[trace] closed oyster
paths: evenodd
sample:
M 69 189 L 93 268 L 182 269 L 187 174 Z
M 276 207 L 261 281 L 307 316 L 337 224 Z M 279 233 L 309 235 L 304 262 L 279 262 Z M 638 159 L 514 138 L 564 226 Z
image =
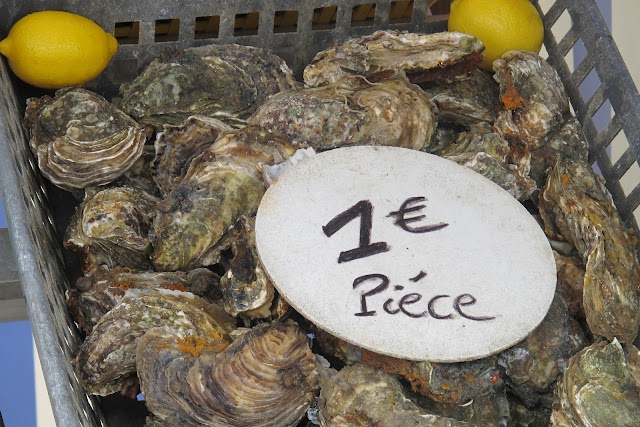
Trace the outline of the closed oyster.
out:
M 190 293 L 163 289 L 132 290 L 127 291 L 121 302 L 100 319 L 81 347 L 75 361 L 80 381 L 88 394 L 106 395 L 120 391 L 127 385 L 136 372 L 136 346 L 139 339 L 151 328 L 164 327 L 169 331 L 173 340 L 189 348 L 199 343 L 203 343 L 214 348 L 225 348 L 230 342 L 228 335 L 235 327 L 235 320 L 226 314 L 223 309 Z
M 427 94 L 437 106 L 439 113 L 438 118 L 439 122 L 444 122 L 467 126 L 481 122 L 493 123 L 497 115 L 498 97 L 498 86 L 489 73 L 480 69 L 475 69 L 468 79 L 451 82 L 439 80 L 420 85 Z
M 87 192 L 84 201 L 76 210 L 66 231 L 64 242 L 64 247 L 77 253 L 83 261 L 82 267 L 84 272 L 88 274 L 93 272 L 100 266 L 112 267 L 119 266 L 141 269 L 147 269 L 150 265 L 148 253 L 150 242 L 147 235 L 156 212 L 155 207 L 157 199 L 141 191 L 124 187 L 105 189 L 94 194 Z
M 38 165 L 44 176 L 57 186 L 69 191 L 112 182 L 130 168 L 142 154 L 145 141 L 144 131 L 136 122 L 102 97 L 85 89 L 77 88 L 57 90 L 54 98 L 29 99 L 25 122 L 31 133 L 30 145 L 38 160 Z
M 561 160 L 550 174 L 548 182 L 539 198 L 539 208 L 548 236 L 561 236 L 576 248 L 585 266 L 583 301 L 586 320 L 591 332 L 611 340 L 616 337 L 627 343 L 633 342 L 637 335 L 640 322 L 640 305 L 638 290 L 640 282 L 640 268 L 631 239 L 621 222 L 610 195 L 604 186 L 602 178 L 598 177 L 588 164 Z
M 471 126 L 470 131 L 459 134 L 454 143 L 443 149 L 439 155 L 477 172 L 494 182 L 507 191 L 515 198 L 519 200 L 526 200 L 536 189 L 536 183 L 527 176 L 528 170 L 519 170 L 517 165 L 510 164 L 508 160 L 510 149 L 506 141 L 493 131 L 489 124 L 482 122 Z
M 109 185 L 113 187 L 127 187 L 137 189 L 155 197 L 161 197 L 160 190 L 153 179 L 151 166 L 156 156 L 155 149 L 152 144 L 147 143 L 144 147 L 142 156 L 119 178 Z
M 248 119 L 249 123 L 276 130 L 290 138 L 293 143 L 306 144 L 317 150 L 325 150 L 343 146 L 366 145 L 381 145 L 420 149 L 430 142 L 436 123 L 435 107 L 419 87 L 411 84 L 404 78 L 399 77 L 373 84 L 359 77 L 347 78 L 328 86 L 316 88 L 308 88 L 280 93 L 272 97 L 259 107 L 253 116 Z
M 222 132 L 232 130 L 232 128 L 219 120 L 203 116 L 191 116 L 180 125 L 164 125 L 162 132 L 158 133 L 155 142 L 155 149 L 156 157 L 151 166 L 153 178 L 163 194 L 168 194 L 181 179 L 184 175 L 192 159 L 200 154 L 213 143 Z
M 581 260 L 576 257 L 563 255 L 553 250 L 555 260 L 557 275 L 557 286 L 556 290 L 566 304 L 570 316 L 580 319 L 584 319 L 585 315 L 583 303 L 583 289 L 585 273 L 584 267 Z
M 161 328 L 152 329 L 138 342 L 136 359 L 142 391 L 148 408 L 157 419 L 169 421 L 166 425 L 187 425 L 221 427 L 295 427 L 314 400 L 318 389 L 318 379 L 315 358 L 308 346 L 308 338 L 302 330 L 294 324 L 275 323 L 259 325 L 241 336 L 222 352 L 211 351 L 195 352 L 182 350 L 173 335 Z
M 228 232 L 227 240 L 233 253 L 229 269 L 221 278 L 220 282 L 225 310 L 235 317 L 239 316 L 246 319 L 267 318 L 272 315 L 271 308 L 274 296 L 275 290 L 258 257 L 255 240 L 255 220 L 242 215 L 238 221 Z
M 569 358 L 586 346 L 587 342 L 578 323 L 569 316 L 566 305 L 557 293 L 549 310 L 541 324 L 521 342 L 499 354 L 498 364 L 504 368 L 507 376 L 507 382 L 513 393 L 522 399 L 526 406 L 531 407 L 537 405 L 541 394 L 547 392 L 558 376 L 564 369 Z
M 320 422 L 322 427 L 369 427 L 373 426 L 386 427 L 453 427 L 472 426 L 467 423 L 427 413 L 408 398 L 398 380 L 380 370 L 361 364 L 347 366 L 338 372 L 330 368 L 321 368 L 321 391 L 318 405 Z
M 153 247 L 152 261 L 157 270 L 168 271 L 183 270 L 217 263 L 222 248 L 217 245 L 229 228 L 243 215 L 251 216 L 255 212 L 266 189 L 259 165 L 279 163 L 285 160 L 295 152 L 295 148 L 285 139 L 262 128 L 251 126 L 237 131 L 222 134 L 215 143 L 192 161 L 183 179 L 165 198 L 158 206 L 159 212 L 153 223 Z
M 165 289 L 187 291 L 200 296 L 210 292 L 219 285 L 219 278 L 215 273 L 203 268 L 195 269 L 188 272 L 132 272 L 125 269 L 114 268 L 110 270 L 99 270 L 90 277 L 81 277 L 75 285 L 83 290 L 70 290 L 67 294 L 67 306 L 77 324 L 88 334 L 96 323 L 121 300 L 128 289 Z
M 423 34 L 392 31 L 378 31 L 373 34 L 353 39 L 334 46 L 317 54 L 310 65 L 304 70 L 304 80 L 306 85 L 314 87 L 332 84 L 349 75 L 359 75 L 367 77 L 371 81 L 378 80 L 402 70 L 412 82 L 421 82 L 443 78 L 464 77 L 482 61 L 483 44 L 473 36 L 461 33 L 449 32 Z
M 280 91 L 295 88 L 297 84 L 284 61 L 266 49 L 237 45 L 212 45 L 187 49 L 171 56 L 165 55 L 151 62 L 133 82 L 122 85 L 120 91 L 122 97 L 121 108 L 133 117 L 138 118 L 159 128 L 163 123 L 180 124 L 189 116 L 199 114 L 217 118 L 235 126 L 242 125 L 244 120 L 262 103 L 271 95 Z
M 603 341 L 593 344 L 570 359 L 568 367 L 556 389 L 556 402 L 553 409 L 550 426 L 557 427 L 578 427 L 601 426 L 631 427 L 637 426 L 640 419 L 640 391 L 632 380 L 623 349 L 618 341 L 609 342 Z

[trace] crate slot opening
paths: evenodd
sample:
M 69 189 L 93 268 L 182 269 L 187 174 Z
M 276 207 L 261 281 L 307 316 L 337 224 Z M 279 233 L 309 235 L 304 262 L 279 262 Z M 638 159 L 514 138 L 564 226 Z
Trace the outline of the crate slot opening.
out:
M 629 143 L 627 138 L 623 130 L 619 130 L 621 131 L 616 135 L 608 146 L 606 150 L 612 164 L 615 164 L 629 148 Z
M 600 133 L 606 129 L 611 120 L 613 116 L 613 111 L 612 106 L 608 98 L 593 115 L 591 119 L 598 133 Z
M 449 14 L 450 10 L 450 1 L 434 0 L 426 0 L 427 5 L 427 9 L 431 12 L 432 15 L 444 15 Z
M 581 95 L 585 101 L 589 101 L 593 96 L 601 85 L 601 81 L 595 69 L 592 69 L 583 81 L 579 85 L 579 90 Z
M 235 14 L 234 29 L 234 36 L 238 37 L 245 36 L 257 35 L 259 28 L 259 12 L 251 12 L 239 14 Z
M 312 30 L 331 30 L 336 27 L 337 15 L 337 6 L 327 6 L 319 8 L 314 9 L 312 19 Z
M 139 44 L 139 37 L 140 21 L 130 21 L 128 22 L 119 22 L 115 23 L 114 28 L 114 35 L 117 40 L 119 44 Z
M 412 22 L 413 15 L 414 1 L 412 0 L 406 0 L 402 1 L 395 1 L 391 2 L 390 7 L 389 22 L 392 24 L 397 24 L 408 23 Z
M 298 14 L 298 10 L 283 10 L 279 11 L 276 11 L 274 15 L 274 22 L 273 33 L 286 33 L 297 32 Z
M 571 28 L 573 24 L 569 14 L 567 10 L 565 9 L 558 19 L 551 27 L 551 32 L 557 42 L 560 42 L 565 36 Z
M 171 42 L 179 40 L 179 34 L 180 18 L 174 18 L 172 19 L 163 19 L 155 21 L 155 29 L 154 42 Z
M 360 27 L 371 26 L 374 24 L 376 9 L 376 3 L 369 3 L 367 4 L 362 4 L 354 6 L 352 10 L 351 25 L 353 27 Z
M 620 180 L 620 184 L 625 195 L 628 196 L 633 191 L 640 181 L 640 167 L 637 162 L 634 162 Z
M 217 15 L 213 16 L 204 16 L 196 17 L 195 22 L 194 35 L 194 39 L 211 39 L 219 37 L 220 21 L 220 16 Z
M 573 73 L 586 56 L 586 51 L 584 43 L 580 37 L 570 50 L 566 54 L 564 58 L 570 72 Z

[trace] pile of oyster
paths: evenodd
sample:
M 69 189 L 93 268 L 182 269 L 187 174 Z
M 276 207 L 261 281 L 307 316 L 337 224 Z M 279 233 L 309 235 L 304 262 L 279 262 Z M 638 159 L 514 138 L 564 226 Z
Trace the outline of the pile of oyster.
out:
M 640 271 L 635 250 L 636 240 L 622 224 L 611 197 L 587 161 L 587 148 L 558 75 L 543 59 L 529 52 L 511 51 L 494 63 L 494 74 L 478 69 L 484 46 L 474 37 L 458 33 L 416 34 L 381 31 L 321 51 L 304 72 L 304 84 L 297 82 L 284 62 L 266 49 L 229 45 L 199 47 L 155 59 L 133 82 L 123 85 L 118 106 L 85 89 L 64 89 L 49 97 L 29 100 L 25 121 L 40 170 L 52 183 L 83 198 L 65 234 L 64 245 L 81 259 L 83 273 L 67 296 L 69 311 L 87 338 L 72 363 L 87 393 L 101 395 L 120 393 L 134 398 L 141 392 L 149 412 L 148 426 L 434 426 L 637 426 L 640 421 L 640 355 L 633 345 L 640 322 Z M 286 162 L 300 150 L 322 150 L 364 144 L 397 146 L 436 154 L 472 169 L 499 184 L 538 218 L 555 252 L 558 275 L 556 296 L 544 321 L 523 341 L 496 355 L 479 360 L 448 364 L 400 360 L 361 349 L 328 334 L 295 313 L 274 288 L 260 263 L 255 249 L 254 216 L 267 186 L 265 170 Z

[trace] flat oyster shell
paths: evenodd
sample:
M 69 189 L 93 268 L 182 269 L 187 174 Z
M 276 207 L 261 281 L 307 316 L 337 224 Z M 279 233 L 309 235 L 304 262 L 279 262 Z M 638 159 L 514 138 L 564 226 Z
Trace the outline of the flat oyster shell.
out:
M 638 293 L 640 281 L 640 268 L 631 239 L 621 222 L 610 195 L 604 186 L 603 181 L 587 164 L 568 161 L 559 161 L 550 175 L 548 182 L 539 198 L 540 213 L 548 236 L 562 236 L 577 249 L 585 266 L 585 274 L 583 290 L 583 300 L 587 323 L 592 333 L 611 339 L 617 337 L 625 343 L 632 343 L 637 336 L 640 323 L 640 303 Z
M 37 158 L 39 167 L 44 176 L 57 186 L 66 190 L 80 189 L 90 186 L 106 184 L 115 180 L 131 167 L 142 154 L 145 141 L 144 130 L 131 118 L 100 96 L 85 89 L 77 88 L 67 88 L 56 91 L 54 98 L 28 99 L 26 123 L 31 132 L 30 145 Z
M 280 93 L 272 97 L 259 107 L 253 116 L 249 118 L 248 123 L 276 130 L 285 135 L 294 143 L 307 144 L 316 150 L 325 150 L 344 146 L 367 145 L 395 146 L 416 149 L 420 149 L 430 142 L 436 123 L 435 106 L 419 87 L 411 84 L 404 78 L 398 77 L 373 84 L 359 77 L 346 78 L 332 85 L 316 88 L 308 88 Z
M 493 123 L 496 119 L 499 93 L 498 86 L 489 73 L 481 69 L 475 69 L 467 79 L 451 82 L 439 80 L 420 85 L 430 98 L 437 105 L 439 113 L 438 118 L 439 122 L 444 122 L 467 126 L 481 122 Z
M 64 247 L 75 252 L 83 260 L 82 269 L 87 274 L 94 272 L 100 266 L 112 267 L 119 266 L 141 269 L 147 269 L 150 265 L 148 253 L 150 242 L 147 235 L 156 212 L 155 207 L 157 199 L 141 191 L 125 187 L 106 188 L 94 194 L 87 192 L 84 200 L 77 209 L 65 233 Z
M 82 287 L 84 290 L 72 290 L 67 293 L 67 305 L 76 323 L 88 334 L 103 316 L 118 304 L 128 289 L 164 289 L 186 291 L 202 296 L 219 285 L 219 278 L 215 273 L 203 268 L 195 269 L 188 272 L 132 272 L 125 269 L 114 268 L 109 270 L 99 270 L 91 276 L 78 278 L 77 287 Z
M 321 391 L 318 405 L 320 422 L 322 427 L 404 427 L 408 426 L 419 427 L 457 427 L 470 426 L 470 424 L 452 419 L 430 414 L 408 399 L 399 381 L 381 370 L 360 364 L 345 367 L 338 372 L 330 368 L 321 368 Z
M 203 116 L 191 116 L 180 125 L 164 125 L 163 131 L 158 133 L 154 144 L 156 157 L 151 165 L 153 179 L 163 195 L 168 194 L 183 177 L 192 159 L 199 155 L 207 148 L 213 144 L 222 132 L 231 131 L 232 128 L 219 120 Z
M 250 126 L 237 131 L 223 133 L 214 144 L 193 160 L 180 184 L 175 187 L 158 206 L 160 212 L 153 222 L 153 248 L 152 260 L 156 270 L 167 271 L 182 270 L 216 264 L 221 248 L 216 246 L 229 228 L 243 215 L 251 216 L 255 212 L 266 189 L 260 168 L 261 164 L 281 163 L 295 152 L 295 148 L 285 139 L 263 128 Z
M 128 290 L 118 305 L 100 319 L 82 345 L 75 360 L 76 369 L 81 383 L 88 394 L 106 395 L 121 391 L 136 371 L 136 346 L 139 339 L 151 328 L 160 327 L 167 327 L 174 340 L 179 339 L 186 345 L 192 342 L 206 341 L 211 346 L 225 348 L 230 342 L 228 335 L 235 327 L 235 320 L 226 314 L 222 308 L 210 303 L 190 293 L 163 289 L 141 290 Z
M 157 419 L 180 421 L 184 425 L 223 427 L 295 427 L 315 399 L 318 388 L 318 379 L 315 358 L 308 345 L 308 338 L 296 324 L 273 323 L 259 325 L 243 335 L 224 350 L 218 353 L 207 351 L 197 354 L 181 351 L 176 345 L 175 337 L 162 329 L 152 329 L 138 342 L 136 359 L 142 389 L 147 406 Z
M 445 77 L 452 78 L 464 76 L 481 62 L 484 45 L 473 36 L 461 33 L 447 32 L 428 34 L 411 33 L 394 31 L 378 31 L 373 34 L 349 40 L 318 53 L 310 64 L 305 68 L 304 75 L 305 84 L 311 87 L 317 87 L 335 83 L 347 75 L 362 75 L 373 81 L 394 73 L 403 70 L 412 82 L 434 80 Z
M 122 97 L 121 108 L 135 118 L 141 118 L 157 127 L 162 123 L 180 124 L 190 115 L 199 114 L 217 118 L 230 124 L 237 126 L 271 95 L 280 91 L 295 88 L 297 84 L 285 62 L 267 49 L 230 44 L 228 45 L 212 45 L 186 49 L 172 56 L 166 55 L 152 61 L 133 82 L 122 85 L 120 91 Z
M 640 419 L 640 398 L 638 387 L 633 383 L 623 349 L 618 341 L 609 342 L 603 341 L 594 344 L 580 352 L 571 359 L 562 379 L 558 384 L 556 391 L 556 402 L 552 413 L 550 427 L 576 427 L 605 426 L 628 427 L 637 426 Z

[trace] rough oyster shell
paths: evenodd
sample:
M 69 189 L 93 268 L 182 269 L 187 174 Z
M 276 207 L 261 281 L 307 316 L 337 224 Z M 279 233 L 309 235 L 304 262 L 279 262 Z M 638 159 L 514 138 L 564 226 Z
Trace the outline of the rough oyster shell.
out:
M 66 190 L 79 189 L 95 185 L 101 185 L 114 181 L 133 165 L 142 154 L 145 141 L 144 131 L 136 122 L 102 97 L 85 89 L 77 88 L 57 90 L 54 98 L 29 99 L 25 122 L 31 133 L 30 145 L 38 160 L 38 165 L 44 176 L 57 186 Z
M 153 223 L 153 250 L 152 261 L 157 270 L 168 271 L 183 270 L 216 263 L 222 248 L 216 246 L 226 231 L 243 215 L 251 216 L 255 212 L 266 189 L 260 169 L 261 164 L 281 163 L 295 152 L 295 148 L 285 139 L 262 128 L 251 126 L 237 131 L 222 134 L 215 143 L 192 161 L 181 183 L 172 190 L 158 206 L 159 212 Z
M 430 142 L 436 123 L 435 106 L 419 87 L 411 84 L 404 78 L 398 77 L 373 84 L 359 77 L 346 78 L 332 85 L 316 88 L 308 88 L 280 93 L 272 97 L 259 107 L 253 116 L 249 118 L 248 123 L 276 130 L 285 135 L 294 143 L 306 144 L 319 151 L 343 146 L 366 145 L 384 145 L 420 149 Z
M 443 78 L 454 78 L 458 76 L 464 76 L 481 62 L 484 45 L 477 39 L 470 35 L 452 32 L 446 32 L 430 34 L 423 34 L 392 31 L 378 31 L 373 34 L 350 40 L 332 47 L 317 54 L 310 65 L 304 70 L 304 80 L 306 85 L 314 87 L 332 84 L 349 75 L 362 75 L 373 81 L 395 73 L 399 70 L 403 70 L 412 82 L 419 82 Z
M 148 252 L 150 248 L 148 233 L 153 219 L 156 213 L 155 206 L 158 200 L 144 192 L 124 187 L 105 189 L 94 194 L 87 192 L 84 201 L 76 210 L 66 231 L 64 242 L 64 247 L 77 253 L 83 261 L 82 268 L 85 273 L 92 273 L 100 266 L 112 267 L 119 266 L 141 269 L 146 269 L 150 266 Z
M 157 134 L 155 142 L 155 149 L 156 157 L 151 165 L 153 178 L 163 195 L 168 194 L 183 177 L 192 159 L 199 155 L 207 148 L 212 145 L 222 132 L 232 130 L 232 128 L 219 120 L 203 116 L 190 116 L 179 126 L 164 125 L 163 131 Z
M 452 419 L 430 414 L 408 399 L 399 381 L 380 370 L 361 364 L 347 366 L 338 372 L 330 368 L 320 368 L 321 390 L 318 406 L 321 426 L 326 427 L 404 427 L 408 426 L 421 427 L 455 427 L 470 426 L 470 424 Z
M 637 335 L 640 322 L 640 303 L 638 293 L 640 281 L 640 268 L 631 239 L 621 222 L 610 195 L 604 186 L 602 178 L 598 177 L 587 164 L 568 161 L 559 161 L 551 173 L 547 184 L 539 198 L 540 213 L 548 236 L 561 236 L 576 248 L 585 266 L 583 301 L 587 323 L 592 333 L 611 339 L 616 337 L 627 343 L 633 342 Z
M 557 286 L 556 290 L 560 295 L 567 306 L 570 316 L 575 318 L 584 319 L 585 315 L 583 303 L 583 291 L 585 272 L 584 267 L 581 260 L 576 257 L 563 255 L 553 250 L 556 265 L 557 277 Z
M 637 386 L 633 383 L 623 349 L 618 341 L 615 340 L 611 343 L 604 341 L 593 344 L 570 359 L 569 364 L 556 390 L 556 402 L 552 413 L 550 426 L 562 427 L 614 426 L 625 427 L 637 426 L 640 419 L 640 399 Z
M 273 323 L 259 325 L 244 334 L 223 351 L 218 353 L 207 351 L 197 354 L 181 351 L 174 336 L 163 329 L 152 329 L 138 342 L 136 359 L 142 389 L 148 409 L 159 419 L 177 421 L 185 425 L 198 425 L 218 427 L 293 427 L 303 417 L 317 393 L 318 381 L 315 358 L 308 346 L 308 338 L 302 330 L 294 324 Z
M 190 115 L 199 114 L 217 118 L 232 125 L 242 125 L 242 119 L 247 117 L 272 94 L 298 86 L 289 69 L 283 60 L 266 49 L 232 44 L 234 45 L 212 45 L 186 49 L 171 56 L 166 55 L 151 62 L 133 82 L 122 85 L 120 91 L 122 97 L 121 108 L 135 118 L 145 118 L 145 122 L 158 126 L 162 123 L 180 124 Z
M 139 339 L 151 328 L 164 327 L 169 331 L 173 340 L 180 339 L 184 345 L 203 341 L 213 348 L 225 348 L 230 342 L 228 335 L 235 327 L 235 321 L 222 308 L 210 303 L 190 293 L 163 289 L 143 290 L 128 290 L 118 305 L 100 319 L 82 345 L 75 360 L 80 381 L 88 394 L 107 395 L 122 390 L 136 373 L 136 346 Z
M 99 270 L 90 277 L 81 277 L 75 286 L 83 290 L 72 290 L 67 293 L 67 306 L 77 324 L 88 334 L 90 333 L 96 323 L 108 312 L 119 303 L 128 289 L 161 289 L 178 290 L 192 293 L 196 295 L 202 296 L 219 286 L 219 278 L 215 273 L 203 268 L 195 269 L 188 272 L 132 272 L 125 269 L 116 268 L 109 270 Z

